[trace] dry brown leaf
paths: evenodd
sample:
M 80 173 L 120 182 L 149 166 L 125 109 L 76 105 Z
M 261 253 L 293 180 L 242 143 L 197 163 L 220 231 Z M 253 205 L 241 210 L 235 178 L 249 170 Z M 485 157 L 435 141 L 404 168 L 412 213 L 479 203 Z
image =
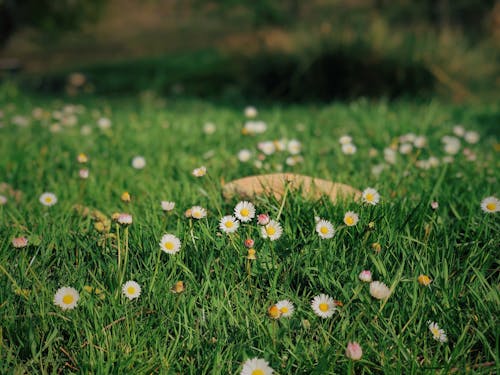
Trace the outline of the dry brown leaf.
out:
M 316 200 L 324 196 L 328 196 L 333 203 L 340 199 L 353 199 L 358 200 L 361 196 L 361 192 L 351 186 L 326 180 L 303 175 L 284 173 L 275 173 L 277 174 L 255 175 L 231 181 L 223 186 L 223 195 L 226 199 L 230 199 L 236 196 L 243 198 L 250 198 L 260 195 L 272 195 L 277 199 L 282 197 L 288 184 L 290 191 L 299 191 L 304 198 Z

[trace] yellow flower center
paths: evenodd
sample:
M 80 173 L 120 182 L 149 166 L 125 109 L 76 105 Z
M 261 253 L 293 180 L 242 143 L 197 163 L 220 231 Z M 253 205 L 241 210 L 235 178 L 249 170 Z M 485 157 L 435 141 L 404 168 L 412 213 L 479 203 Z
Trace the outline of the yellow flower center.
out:
M 62 299 L 62 301 L 63 303 L 68 305 L 74 302 L 74 296 L 69 294 L 65 295 Z
M 353 225 L 354 223 L 354 218 L 351 216 L 347 216 L 344 220 L 347 225 Z
M 52 202 L 52 198 L 50 197 L 46 197 L 45 200 L 46 203 L 51 203 Z
M 280 309 L 281 313 L 285 314 L 286 313 L 289 311 L 288 307 L 285 306 Z
M 165 248 L 169 250 L 173 250 L 174 248 L 174 244 L 171 242 L 166 242 L 165 244 Z
M 367 193 L 365 197 L 366 201 L 370 202 L 373 201 L 374 197 L 375 196 L 371 193 Z
M 431 327 L 431 331 L 434 336 L 435 337 L 439 337 L 440 335 L 439 329 L 437 327 L 433 327 L 432 329 Z
M 276 232 L 276 228 L 275 228 L 271 226 L 269 227 L 267 227 L 266 230 L 267 235 L 270 236 L 274 235 Z
M 234 224 L 232 221 L 226 221 L 224 225 L 225 225 L 226 228 L 232 228 Z
M 327 234 L 328 232 L 328 228 L 326 226 L 322 226 L 320 229 L 320 232 L 323 234 Z
M 256 369 L 252 371 L 251 375 L 265 375 L 264 371 L 261 369 Z
M 245 217 L 249 215 L 249 210 L 246 208 L 244 208 L 240 210 L 241 217 L 242 216 L 244 216 Z
M 135 294 L 135 288 L 133 286 L 129 286 L 127 289 L 127 294 L 131 295 Z
M 327 303 L 320 303 L 319 306 L 319 310 L 323 312 L 327 312 L 329 309 L 329 307 Z
M 493 211 L 496 209 L 496 204 L 493 202 L 491 202 L 487 204 L 486 207 L 488 210 Z

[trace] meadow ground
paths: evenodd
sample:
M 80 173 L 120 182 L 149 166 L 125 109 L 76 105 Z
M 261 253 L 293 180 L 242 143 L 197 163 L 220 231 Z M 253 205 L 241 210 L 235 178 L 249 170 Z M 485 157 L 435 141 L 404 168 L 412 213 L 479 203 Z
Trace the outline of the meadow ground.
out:
M 498 268 L 499 228 L 499 200 L 482 201 L 499 194 L 498 169 L 500 106 L 496 105 L 454 106 L 432 101 L 425 103 L 356 100 L 346 104 L 259 107 L 256 119 L 265 123 L 248 125 L 243 109 L 200 101 L 158 99 L 153 95 L 121 99 L 71 99 L 39 98 L 3 88 L 0 97 L 0 199 L 0 373 L 197 374 L 252 373 L 242 364 L 250 358 L 264 358 L 277 374 L 410 373 L 499 373 L 499 277 Z M 227 235 L 218 224 L 223 216 L 232 215 L 238 199 L 227 201 L 221 196 L 222 183 L 247 175 L 284 170 L 346 183 L 362 190 L 372 186 L 380 195 L 380 203 L 309 201 L 291 193 L 281 200 L 260 196 L 252 200 L 257 214 L 266 213 L 280 224 L 284 233 L 275 241 L 262 237 L 256 218 L 239 224 L 238 230 Z M 336 230 L 332 238 L 322 239 L 317 228 L 317 218 L 329 221 Z M 49 207 L 38 200 L 44 192 L 54 193 L 58 201 Z M 184 211 L 198 205 L 207 211 L 206 217 L 195 219 L 196 207 L 187 218 Z M 343 218 L 347 211 L 355 212 L 360 220 L 350 227 Z M 331 296 L 313 309 L 310 302 L 320 294 Z M 364 278 L 385 283 L 391 290 L 360 280 L 362 270 Z M 79 294 L 56 294 L 60 287 L 73 287 Z M 247 238 L 254 239 L 255 261 L 245 244 Z M 175 202 L 173 211 L 162 210 L 161 200 Z M 128 280 L 138 282 L 139 288 L 121 290 Z M 197 178 L 192 171 L 205 165 L 207 174 Z M 288 312 L 272 306 L 288 299 Z M 350 135 L 352 146 L 342 146 L 340 137 Z M 363 357 L 352 345 L 346 354 L 348 342 L 359 342 Z M 178 253 L 174 237 L 162 238 L 168 232 L 181 241 Z M 111 218 L 114 213 L 129 213 L 118 218 L 124 225 Z

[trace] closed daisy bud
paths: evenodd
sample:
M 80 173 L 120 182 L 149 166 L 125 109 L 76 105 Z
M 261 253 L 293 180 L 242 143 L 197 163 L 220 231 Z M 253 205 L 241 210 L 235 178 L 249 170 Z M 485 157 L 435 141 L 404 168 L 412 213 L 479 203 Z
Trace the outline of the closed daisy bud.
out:
M 281 316 L 281 312 L 277 305 L 272 305 L 268 310 L 268 314 L 270 318 L 275 319 L 279 319 Z
M 431 284 L 432 280 L 429 276 L 422 274 L 418 276 L 418 279 L 417 279 L 420 285 L 427 286 Z
M 269 223 L 270 219 L 269 215 L 267 214 L 259 214 L 257 220 L 259 225 L 267 225 Z
M 254 240 L 250 238 L 247 238 L 244 242 L 245 247 L 250 248 L 252 248 L 254 245 Z
M 378 253 L 381 251 L 381 244 L 377 242 L 374 243 L 373 242 L 371 246 L 374 251 Z
M 256 260 L 256 254 L 255 256 L 256 252 L 255 249 L 251 248 L 249 249 L 248 250 L 247 259 L 252 260 Z
M 371 282 L 372 280 L 372 274 L 370 270 L 363 270 L 358 276 L 361 281 L 366 282 Z
M 87 169 L 80 169 L 79 172 L 79 177 L 83 179 L 87 179 L 89 176 L 89 170 Z
M 433 201 L 432 203 L 431 201 L 431 207 L 434 211 L 435 210 L 439 207 L 439 203 L 437 201 Z
M 118 223 L 124 225 L 128 225 L 132 224 L 132 215 L 126 213 L 122 213 L 118 215 L 117 221 Z
M 177 281 L 173 286 L 171 289 L 172 292 L 176 294 L 177 294 L 181 293 L 185 291 L 185 286 L 183 282 L 184 281 Z
M 84 164 L 82 163 L 86 163 L 88 162 L 88 158 L 86 154 L 85 153 L 81 153 L 77 156 L 77 160 L 78 162 Z
M 129 193 L 126 191 L 122 193 L 121 198 L 122 201 L 127 203 L 131 201 L 131 197 Z
M 23 248 L 27 246 L 28 244 L 28 240 L 26 237 L 20 236 L 22 237 L 17 237 L 13 239 L 12 240 L 12 245 L 16 248 Z
M 360 360 L 362 356 L 362 349 L 360 345 L 356 342 L 349 342 L 346 349 L 345 355 L 350 359 L 355 361 L 356 360 Z

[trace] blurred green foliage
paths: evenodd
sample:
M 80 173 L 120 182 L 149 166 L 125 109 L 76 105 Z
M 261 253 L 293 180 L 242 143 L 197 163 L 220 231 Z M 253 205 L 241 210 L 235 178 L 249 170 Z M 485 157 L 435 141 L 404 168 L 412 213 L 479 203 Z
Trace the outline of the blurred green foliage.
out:
M 76 29 L 85 22 L 96 20 L 106 4 L 106 0 L 0 0 L 0 48 L 4 45 L 12 34 L 19 29 L 26 26 L 35 28 L 52 35 L 67 31 Z

